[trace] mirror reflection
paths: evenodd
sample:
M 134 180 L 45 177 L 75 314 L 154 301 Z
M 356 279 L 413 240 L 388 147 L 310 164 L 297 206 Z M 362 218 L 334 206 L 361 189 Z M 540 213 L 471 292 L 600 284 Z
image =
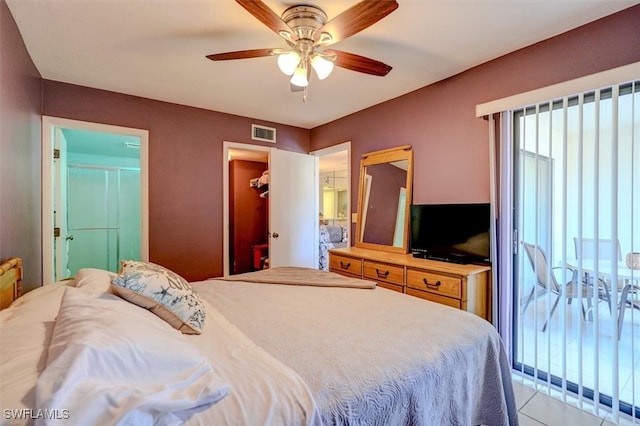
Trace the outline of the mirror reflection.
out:
M 372 165 L 365 168 L 365 198 L 362 215 L 362 242 L 398 247 L 402 247 L 404 238 L 407 171 L 408 160 Z
M 407 252 L 408 242 L 408 226 L 409 208 L 411 201 L 412 171 L 412 152 L 409 145 L 401 147 L 365 154 L 361 162 L 357 236 L 356 241 L 356 246 L 394 252 Z

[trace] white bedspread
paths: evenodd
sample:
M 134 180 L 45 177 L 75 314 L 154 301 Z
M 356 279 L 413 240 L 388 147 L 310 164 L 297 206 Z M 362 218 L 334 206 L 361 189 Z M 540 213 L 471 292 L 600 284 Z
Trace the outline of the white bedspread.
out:
M 207 321 L 202 334 L 196 337 L 201 343 L 197 346 L 208 358 L 216 373 L 230 386 L 228 395 L 214 405 L 197 408 L 177 415 L 174 424 L 199 425 L 305 424 L 310 425 L 320 424 L 320 418 L 308 387 L 296 372 L 270 355 L 251 341 L 212 306 L 205 302 L 207 306 Z M 0 312 L 0 400 L 3 413 L 0 424 L 5 425 L 33 424 L 38 413 L 35 401 L 35 384 L 45 365 L 50 341 L 64 288 L 74 282 L 65 282 L 49 285 L 33 291 L 19 299 L 13 306 Z M 105 271 L 103 276 L 92 277 L 92 288 L 86 291 L 100 292 L 107 289 L 110 278 Z M 67 418 L 51 424 L 73 424 L 74 413 L 70 411 Z M 166 347 L 169 352 L 173 342 L 166 342 Z M 10 410 L 9 415 L 3 410 Z
M 216 404 L 180 413 L 175 421 L 189 425 L 319 424 L 394 425 L 518 425 L 509 368 L 498 334 L 490 324 L 474 315 L 381 288 L 369 289 L 267 284 L 210 280 L 192 284 L 206 302 L 207 318 L 198 346 L 221 379 L 230 385 L 228 395 Z M 0 398 L 2 408 L 28 415 L 28 409 L 36 409 L 34 386 L 45 365 L 46 355 L 64 287 L 74 283 L 64 282 L 34 290 L 0 313 Z M 101 294 L 107 291 L 112 274 L 98 272 L 86 277 L 87 290 Z M 30 424 L 33 418 L 9 419 L 2 417 L 0 424 Z
M 44 369 L 49 345 L 55 322 L 56 317 L 65 286 L 74 284 L 70 281 L 65 281 L 39 288 L 28 293 L 16 301 L 11 308 L 0 311 L 0 400 L 2 409 L 10 409 L 21 410 L 35 407 L 35 384 L 40 372 Z M 22 422 L 15 422 L 5 419 L 4 412 L 0 424 L 22 424 Z
M 518 424 L 508 363 L 498 334 L 488 322 L 471 314 L 381 288 L 369 289 L 329 288 L 209 280 L 194 284 L 194 288 L 247 336 L 275 357 L 296 371 L 309 386 L 326 424 L 397 425 L 511 425 Z

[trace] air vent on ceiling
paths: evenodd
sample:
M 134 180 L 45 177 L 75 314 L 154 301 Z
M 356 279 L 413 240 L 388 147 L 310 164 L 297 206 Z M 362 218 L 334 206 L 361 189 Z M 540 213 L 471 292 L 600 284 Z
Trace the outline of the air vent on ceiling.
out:
M 255 140 L 274 143 L 276 142 L 276 129 L 260 125 L 252 124 L 252 139 Z

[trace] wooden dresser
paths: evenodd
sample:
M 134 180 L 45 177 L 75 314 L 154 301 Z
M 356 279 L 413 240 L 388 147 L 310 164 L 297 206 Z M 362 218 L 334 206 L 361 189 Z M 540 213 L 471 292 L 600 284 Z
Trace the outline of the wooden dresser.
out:
M 414 258 L 409 254 L 399 254 L 355 247 L 329 250 L 329 261 L 330 271 L 344 275 L 377 281 L 379 286 L 467 311 L 491 321 L 491 266 L 459 264 Z

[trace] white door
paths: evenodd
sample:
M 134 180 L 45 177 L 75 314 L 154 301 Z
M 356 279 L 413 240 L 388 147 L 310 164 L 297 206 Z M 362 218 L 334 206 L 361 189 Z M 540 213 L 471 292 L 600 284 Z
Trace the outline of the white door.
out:
M 318 159 L 314 156 L 286 151 L 272 149 L 270 153 L 269 212 L 269 230 L 270 234 L 269 245 L 270 267 L 291 266 L 318 268 L 318 258 L 319 254 L 318 241 L 319 228 L 318 223 L 318 202 L 319 184 Z
M 55 257 L 54 261 L 55 269 L 54 281 L 61 280 L 71 276 L 71 272 L 68 268 L 68 264 L 69 242 L 72 237 L 68 235 L 67 224 L 67 167 L 66 140 L 62 132 L 61 128 L 55 128 L 54 133 L 54 152 L 58 153 L 54 155 L 55 182 L 54 189 L 54 237 Z

